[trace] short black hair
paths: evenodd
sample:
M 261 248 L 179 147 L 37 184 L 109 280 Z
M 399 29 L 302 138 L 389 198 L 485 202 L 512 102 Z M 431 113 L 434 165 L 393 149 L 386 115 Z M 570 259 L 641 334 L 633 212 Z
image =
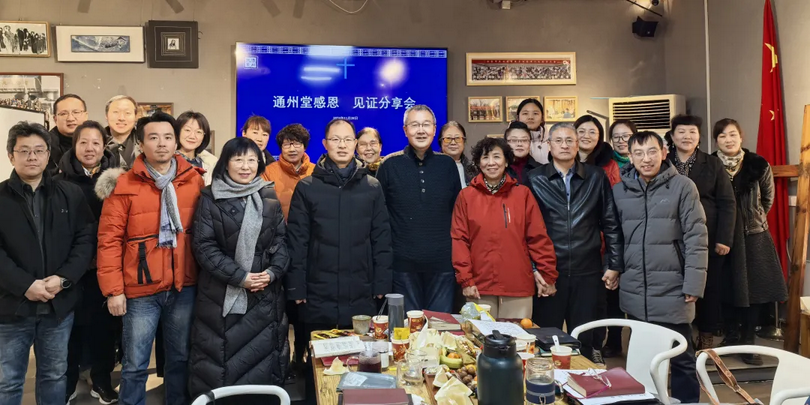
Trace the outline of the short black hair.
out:
M 337 124 L 342 122 L 347 124 L 351 127 L 352 133 L 356 133 L 356 129 L 354 125 L 351 121 L 345 119 L 339 118 L 335 118 L 328 122 L 325 128 L 324 133 L 324 139 L 326 139 L 326 137 L 332 127 L 333 126 Z
M 582 125 L 589 122 L 593 123 L 596 126 L 599 133 L 599 137 L 597 143 L 603 142 L 605 138 L 604 128 L 601 122 L 595 117 L 591 115 L 587 114 L 580 117 L 575 121 L 574 126 L 576 130 Z
M 79 96 L 75 94 L 65 94 L 56 99 L 56 100 L 53 105 L 53 114 L 57 116 L 57 107 L 60 102 L 67 99 L 71 98 L 79 100 L 83 105 L 83 109 L 87 110 L 86 102 Z
M 699 116 L 681 114 L 676 116 L 672 118 L 671 123 L 671 130 L 673 131 L 679 126 L 696 126 L 699 131 L 702 124 L 702 120 Z
M 664 149 L 664 143 L 661 137 L 657 133 L 650 131 L 642 131 L 634 134 L 629 138 L 628 143 L 628 149 L 631 150 L 634 144 L 642 145 L 650 139 L 654 139 L 658 144 L 661 149 Z
M 370 127 L 366 127 L 362 129 L 356 134 L 356 139 L 358 139 L 364 135 L 367 134 L 371 134 L 375 136 L 378 142 L 382 145 L 382 141 L 381 136 L 379 132 L 376 128 Z
M 516 112 L 516 116 L 519 116 L 522 109 L 529 104 L 533 104 L 537 106 L 541 113 L 541 117 L 543 117 L 542 123 L 545 124 L 545 113 L 544 108 L 542 104 L 539 100 L 532 98 L 527 98 L 522 101 L 518 106 Z
M 50 152 L 50 134 L 41 124 L 25 121 L 21 121 L 10 128 L 7 143 L 7 150 L 8 154 L 12 155 L 18 138 L 26 138 L 32 136 L 38 136 L 44 140 L 47 148 Z
M 612 137 L 613 132 L 616 127 L 620 125 L 626 126 L 630 129 L 632 134 L 634 134 L 638 132 L 636 125 L 630 120 L 624 119 L 620 119 L 614 121 L 610 126 L 608 132 L 608 137 Z
M 496 148 L 500 148 L 503 152 L 507 165 L 513 164 L 515 159 L 514 153 L 505 138 L 495 137 L 486 137 L 478 142 L 472 149 L 472 161 L 476 167 L 480 167 L 480 163 L 483 156 L 489 153 Z
M 261 131 L 266 132 L 269 134 L 271 130 L 271 123 L 265 117 L 256 115 L 251 115 L 245 122 L 243 125 L 242 130 L 243 133 L 247 131 L 253 127 L 258 127 Z
M 256 144 L 255 142 L 248 138 L 240 137 L 235 137 L 226 142 L 223 147 L 219 158 L 213 170 L 212 177 L 215 178 L 224 179 L 227 173 L 229 162 L 233 157 L 245 155 L 252 151 L 258 158 L 258 167 L 256 177 L 260 176 L 264 173 L 266 166 L 263 157 L 263 153 Z
M 285 140 L 296 141 L 302 143 L 305 149 L 307 148 L 310 140 L 310 133 L 303 125 L 296 123 L 283 127 L 276 135 L 276 141 L 280 149 Z
M 440 130 L 439 135 L 439 141 L 441 141 L 444 135 L 445 131 L 451 128 L 455 128 L 459 129 L 462 134 L 462 138 L 466 141 L 467 136 L 465 128 L 457 121 L 449 121 L 443 125 Z
M 166 122 L 171 124 L 176 141 L 178 130 L 174 117 L 161 111 L 158 111 L 151 115 L 140 118 L 135 125 L 135 130 L 136 140 L 140 143 L 144 143 L 144 134 L 145 126 L 151 123 Z
M 736 120 L 729 118 L 725 118 L 716 122 L 713 128 L 712 133 L 713 138 L 715 143 L 720 134 L 724 131 L 727 126 L 731 125 L 735 126 L 737 130 L 742 137 L 742 130 L 740 124 Z
M 177 133 L 179 134 L 184 126 L 192 120 L 195 120 L 203 131 L 204 135 L 202 142 L 199 147 L 195 150 L 195 154 L 199 154 L 207 148 L 210 142 L 211 134 L 209 123 L 205 116 L 201 113 L 189 110 L 179 115 L 176 119 L 176 123 Z M 177 144 L 179 150 L 180 147 L 179 136 Z
M 522 130 L 526 132 L 529 136 L 531 141 L 531 131 L 528 126 L 524 123 L 519 121 L 512 121 L 504 132 L 503 140 L 507 141 L 510 134 L 515 130 Z
M 102 144 L 106 146 L 109 140 L 109 136 L 106 131 L 104 127 L 98 121 L 88 120 L 83 123 L 77 126 L 73 134 L 72 139 L 72 147 L 75 149 L 77 143 L 80 137 L 82 131 L 86 129 L 95 129 L 99 131 L 102 137 Z

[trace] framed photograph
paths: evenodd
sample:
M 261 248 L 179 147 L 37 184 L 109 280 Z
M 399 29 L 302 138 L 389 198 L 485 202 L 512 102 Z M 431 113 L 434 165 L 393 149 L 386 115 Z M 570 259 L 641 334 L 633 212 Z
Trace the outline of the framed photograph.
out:
M 62 62 L 121 62 L 140 63 L 144 62 L 144 36 L 143 27 L 95 26 L 56 26 L 57 61 Z
M 468 97 L 468 114 L 469 122 L 473 123 L 496 122 L 503 122 L 503 110 L 502 97 L 498 96 L 494 97 Z
M 487 137 L 494 138 L 503 138 L 504 136 L 504 134 L 487 134 Z
M 12 73 L 0 72 L 0 105 L 8 106 L 30 110 L 44 112 L 49 125 L 54 125 L 53 104 L 63 93 L 63 73 L 34 73 L 30 72 L 18 73 Z
M 160 21 L 150 20 L 147 24 L 147 45 L 148 67 L 153 68 L 199 68 L 198 28 L 198 23 L 194 21 Z
M 0 56 L 25 57 L 51 57 L 51 34 L 49 22 L 37 21 L 0 21 Z
M 578 116 L 577 105 L 577 96 L 573 96 L 569 97 L 544 97 L 545 119 L 548 122 L 575 122 Z
M 506 103 L 505 105 L 507 122 L 517 121 L 517 109 L 519 105 L 523 100 L 530 99 L 535 99 L 542 102 L 541 96 L 506 96 Z
M 173 116 L 173 103 L 152 103 L 138 102 L 137 107 L 136 115 L 139 117 L 145 117 L 150 116 L 159 111 L 166 113 Z
M 563 85 L 576 84 L 576 52 L 563 52 L 559 53 L 466 53 L 467 86 L 522 85 Z

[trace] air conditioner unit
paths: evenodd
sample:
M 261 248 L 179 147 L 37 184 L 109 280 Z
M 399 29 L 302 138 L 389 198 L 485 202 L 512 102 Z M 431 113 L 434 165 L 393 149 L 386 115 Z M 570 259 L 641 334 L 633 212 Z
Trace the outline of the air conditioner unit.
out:
M 671 94 L 663 95 L 643 96 L 616 98 L 609 98 L 609 123 L 622 119 L 633 121 L 639 131 L 646 130 L 655 132 L 662 136 L 670 129 L 670 119 L 677 115 L 686 113 L 685 96 Z

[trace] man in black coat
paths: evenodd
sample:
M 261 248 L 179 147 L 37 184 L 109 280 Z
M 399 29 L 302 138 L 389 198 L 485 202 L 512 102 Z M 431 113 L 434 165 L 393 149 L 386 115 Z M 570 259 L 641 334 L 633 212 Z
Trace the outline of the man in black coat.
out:
M 17 405 L 21 404 L 30 350 L 33 344 L 37 361 L 36 402 L 46 404 L 64 403 L 66 390 L 67 347 L 73 321 L 73 311 L 80 294 L 75 285 L 86 271 L 93 256 L 95 244 L 94 221 L 84 194 L 78 186 L 54 179 L 44 171 L 49 160 L 49 134 L 42 125 L 20 122 L 9 130 L 7 150 L 14 169 L 9 179 L 0 184 L 0 253 L 0 368 L 4 372 L 0 382 L 0 404 Z
M 301 317 L 308 335 L 314 329 L 351 328 L 353 315 L 373 315 L 377 309 L 374 297 L 380 298 L 391 291 L 392 277 L 392 254 L 389 221 L 382 189 L 379 183 L 353 155 L 355 144 L 354 127 L 350 122 L 337 118 L 326 126 L 326 139 L 322 142 L 328 153 L 321 157 L 312 175 L 298 182 L 293 195 L 288 220 L 288 243 L 291 259 L 291 269 L 286 279 L 287 297 L 302 307 Z
M 48 172 L 52 175 L 59 173 L 59 166 L 63 156 L 73 145 L 73 135 L 77 127 L 82 124 L 87 120 L 86 102 L 76 94 L 65 94 L 57 99 L 53 106 L 53 112 L 56 124 L 49 133 L 50 137 L 50 149 L 51 147 L 50 159 L 47 168 Z

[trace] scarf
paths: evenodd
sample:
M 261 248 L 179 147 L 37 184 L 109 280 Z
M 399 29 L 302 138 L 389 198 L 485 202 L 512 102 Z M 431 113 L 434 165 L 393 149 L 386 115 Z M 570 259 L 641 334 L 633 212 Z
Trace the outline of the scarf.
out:
M 172 158 L 169 170 L 166 174 L 162 175 L 156 170 L 145 160 L 144 161 L 148 172 L 154 181 L 157 188 L 161 190 L 160 221 L 158 247 L 169 248 L 177 247 L 176 234 L 184 231 L 180 218 L 179 210 L 177 204 L 177 197 L 175 188 L 172 182 L 175 178 L 177 173 L 177 162 L 175 158 Z
M 676 150 L 672 149 L 670 152 L 673 157 L 673 162 L 678 173 L 688 177 L 690 172 L 693 165 L 696 160 L 697 152 L 697 148 L 693 153 L 685 162 L 681 162 L 678 155 Z
M 344 168 L 339 168 L 335 162 L 327 156 L 326 157 L 324 163 L 325 167 L 331 172 L 337 175 L 339 179 L 341 185 L 345 185 L 350 179 L 354 173 L 357 167 L 356 159 L 352 159 L 350 163 Z
M 528 156 L 522 158 L 516 158 L 510 167 L 512 167 L 516 175 L 518 182 L 522 184 L 525 172 L 525 168 L 528 161 Z
M 744 156 L 744 151 L 741 149 L 737 155 L 733 156 L 728 156 L 718 150 L 717 156 L 721 159 L 728 174 L 731 181 L 733 181 L 734 177 L 739 171 L 741 169 L 742 163 Z
M 617 152 L 614 149 L 613 155 L 614 153 L 614 161 L 616 161 L 620 168 L 622 168 L 629 163 L 630 163 L 630 159 L 629 156 L 627 157 L 621 155 Z
M 489 182 L 484 179 L 484 182 L 488 190 L 493 194 L 497 193 L 497 192 L 505 183 L 506 178 L 506 174 L 503 175 L 501 179 L 497 184 L 493 186 L 489 184 Z
M 259 176 L 247 184 L 240 184 L 233 181 L 228 175 L 214 179 L 212 183 L 212 192 L 215 200 L 219 200 L 235 198 L 246 198 L 245 210 L 238 237 L 234 260 L 249 274 L 252 268 L 258 239 L 262 225 L 262 214 L 263 204 L 258 191 L 268 184 Z M 247 294 L 245 289 L 228 284 L 223 305 L 223 317 L 232 314 L 245 314 L 247 310 Z

